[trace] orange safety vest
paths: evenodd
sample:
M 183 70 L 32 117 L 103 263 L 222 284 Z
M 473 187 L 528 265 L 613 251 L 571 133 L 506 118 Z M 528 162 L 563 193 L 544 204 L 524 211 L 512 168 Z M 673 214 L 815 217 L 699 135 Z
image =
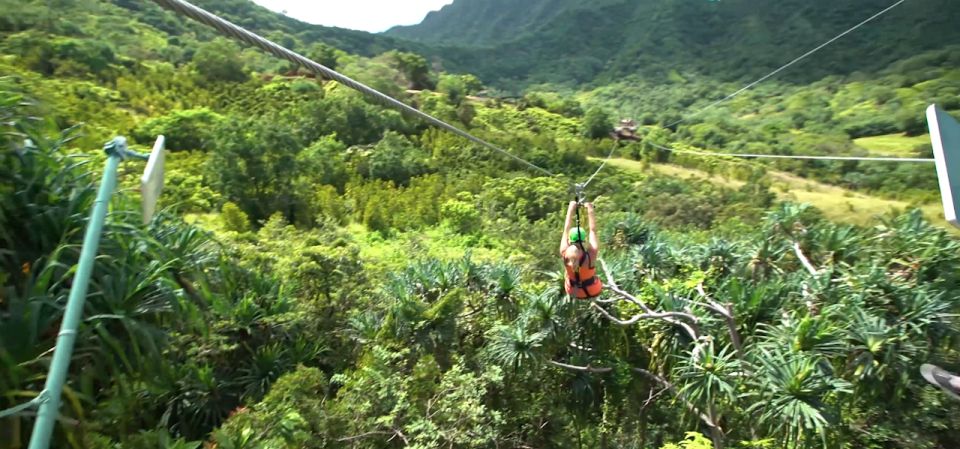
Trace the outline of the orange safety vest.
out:
M 586 299 L 599 296 L 602 291 L 602 283 L 596 275 L 596 269 L 593 265 L 589 251 L 582 251 L 582 255 L 578 264 L 580 269 L 576 273 L 570 265 L 564 264 L 566 272 L 565 289 L 567 293 L 579 299 Z

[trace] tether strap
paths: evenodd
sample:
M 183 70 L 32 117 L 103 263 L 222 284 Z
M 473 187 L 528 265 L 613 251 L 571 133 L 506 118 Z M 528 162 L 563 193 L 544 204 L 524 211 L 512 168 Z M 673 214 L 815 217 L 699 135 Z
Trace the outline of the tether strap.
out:
M 583 254 L 587 254 L 583 246 L 583 239 L 580 214 L 580 200 L 579 195 L 577 195 L 576 220 L 576 224 L 578 231 L 579 240 L 575 243 L 580 249 Z M 581 261 L 578 261 L 578 265 L 574 271 L 577 286 L 582 286 L 582 281 L 580 275 L 580 266 L 584 256 L 581 256 Z M 575 287 L 581 289 L 586 293 L 585 289 L 581 287 Z M 573 296 L 577 296 L 576 291 Z

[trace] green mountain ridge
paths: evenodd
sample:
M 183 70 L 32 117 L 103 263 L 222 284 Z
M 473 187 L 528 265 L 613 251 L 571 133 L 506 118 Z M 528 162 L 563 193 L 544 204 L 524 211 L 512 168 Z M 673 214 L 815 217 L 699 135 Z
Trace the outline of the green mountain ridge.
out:
M 320 42 L 347 52 L 363 56 L 374 56 L 389 50 L 398 49 L 412 51 L 424 49 L 423 45 L 388 36 L 341 28 L 311 24 L 271 11 L 248 0 L 193 0 L 192 3 L 224 18 L 260 34 L 283 45 L 296 47 L 298 43 L 310 44 Z M 198 29 L 196 24 L 183 17 L 174 15 L 150 1 L 124 0 L 97 0 L 115 4 L 132 12 L 133 16 L 141 20 L 173 35 L 177 35 Z M 202 27 L 202 34 L 213 34 L 211 30 Z
M 627 0 L 584 3 L 556 0 L 529 2 L 506 2 L 483 0 L 460 0 L 428 17 L 418 26 L 392 29 L 385 34 L 442 46 L 438 54 L 448 69 L 468 71 L 503 87 L 542 82 L 563 83 L 607 82 L 633 73 L 659 78 L 673 70 L 691 71 L 726 80 L 757 76 L 782 64 L 890 5 L 886 0 L 757 2 L 749 0 Z M 807 83 L 827 76 L 872 71 L 909 56 L 943 47 L 960 39 L 960 3 L 944 0 L 905 3 L 817 54 L 815 58 L 784 74 L 785 79 Z
M 385 35 L 433 44 L 467 46 L 488 46 L 517 39 L 519 36 L 537 33 L 560 14 L 569 10 L 589 10 L 612 1 L 608 0 L 587 3 L 571 0 L 531 0 L 522 2 L 522 14 L 518 12 L 518 2 L 511 0 L 487 0 L 485 1 L 456 1 L 428 14 L 420 24 L 409 26 L 398 26 L 385 31 Z

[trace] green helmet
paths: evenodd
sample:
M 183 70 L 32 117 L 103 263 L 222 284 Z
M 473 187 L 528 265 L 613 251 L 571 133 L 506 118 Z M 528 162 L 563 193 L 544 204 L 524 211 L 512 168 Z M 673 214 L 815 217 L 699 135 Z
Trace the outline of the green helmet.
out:
M 575 227 L 570 230 L 569 239 L 571 243 L 581 242 L 585 241 L 586 237 L 586 233 L 581 227 Z

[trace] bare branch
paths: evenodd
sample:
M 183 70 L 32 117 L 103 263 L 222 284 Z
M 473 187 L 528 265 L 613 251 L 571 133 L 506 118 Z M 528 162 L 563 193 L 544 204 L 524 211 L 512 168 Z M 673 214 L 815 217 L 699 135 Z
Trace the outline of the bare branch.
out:
M 588 364 L 587 366 L 580 366 L 567 364 L 550 360 L 552 361 L 548 361 L 549 364 L 557 367 L 573 371 L 595 373 L 608 373 L 614 370 L 613 368 L 605 367 L 593 367 Z
M 722 431 L 713 418 L 703 413 L 680 393 L 673 384 L 664 378 L 645 369 L 633 367 L 632 370 L 660 384 L 663 389 L 671 391 L 677 398 L 681 400 L 688 409 L 699 417 L 708 427 Z M 587 366 L 579 366 L 567 364 L 551 360 L 547 362 L 554 366 L 573 371 L 595 373 L 610 373 L 614 368 L 604 367 L 593 367 L 588 364 Z
M 594 302 L 593 306 L 599 309 L 604 316 L 616 324 L 623 326 L 631 325 L 643 319 L 661 319 L 669 323 L 679 326 L 694 340 L 698 340 L 700 334 L 698 324 L 699 321 L 697 317 L 691 314 L 682 312 L 656 312 L 639 299 L 620 288 L 613 277 L 607 265 L 603 259 L 598 259 L 607 279 L 607 288 L 620 297 L 636 305 L 642 309 L 644 313 L 637 315 L 630 319 L 626 320 L 621 320 L 614 317 L 601 307 Z M 689 324 L 678 319 L 679 318 L 689 321 Z
M 643 301 L 641 301 L 632 295 L 624 291 L 618 286 L 607 265 L 603 259 L 599 259 L 602 268 L 607 279 L 607 285 L 610 290 L 625 299 L 637 305 L 646 312 L 653 312 Z
M 697 286 L 696 290 L 707 303 L 697 303 L 703 306 L 716 313 L 717 313 L 726 318 L 731 318 L 732 314 L 728 308 L 728 307 L 721 304 L 711 299 L 707 294 L 701 281 Z
M 596 308 L 603 315 L 611 321 L 618 325 L 625 326 L 632 325 L 641 320 L 654 319 L 681 318 L 687 319 L 692 321 L 696 321 L 696 317 L 686 313 L 680 312 L 651 312 L 638 314 L 626 320 L 621 320 L 613 316 L 599 305 L 595 303 L 591 303 L 592 307 Z
M 607 285 L 614 287 L 618 287 L 615 280 L 611 274 L 606 263 L 604 259 L 600 258 L 599 261 L 604 272 L 607 278 Z
M 666 388 L 662 388 L 657 391 L 651 390 L 648 398 L 641 407 L 641 410 L 645 409 L 664 393 L 670 390 Z
M 718 424 L 714 422 L 713 418 L 701 412 L 695 405 L 690 402 L 678 391 L 674 385 L 664 378 L 645 369 L 633 367 L 632 370 L 656 382 L 666 389 L 671 391 L 677 398 L 681 400 L 688 409 L 699 417 L 708 427 L 720 429 L 719 428 Z
M 802 251 L 799 242 L 794 242 L 793 248 L 796 255 L 802 264 L 812 276 L 818 276 L 819 274 L 818 270 L 816 269 Z
M 737 328 L 737 324 L 733 312 L 732 304 L 722 305 L 711 299 L 706 292 L 701 282 L 697 287 L 698 292 L 708 304 L 704 306 L 722 316 L 725 320 L 730 338 L 738 357 L 741 361 L 745 361 L 745 354 L 743 348 L 742 339 Z
M 372 431 L 353 436 L 344 437 L 337 440 L 342 442 L 346 441 L 350 441 L 365 438 L 370 436 L 379 435 L 390 435 L 394 437 L 396 436 L 396 432 L 380 431 Z
M 404 442 L 405 446 L 409 446 L 410 443 L 407 437 L 398 429 L 393 429 L 394 433 L 394 436 L 389 439 L 388 442 L 392 441 L 394 438 L 398 437 Z

